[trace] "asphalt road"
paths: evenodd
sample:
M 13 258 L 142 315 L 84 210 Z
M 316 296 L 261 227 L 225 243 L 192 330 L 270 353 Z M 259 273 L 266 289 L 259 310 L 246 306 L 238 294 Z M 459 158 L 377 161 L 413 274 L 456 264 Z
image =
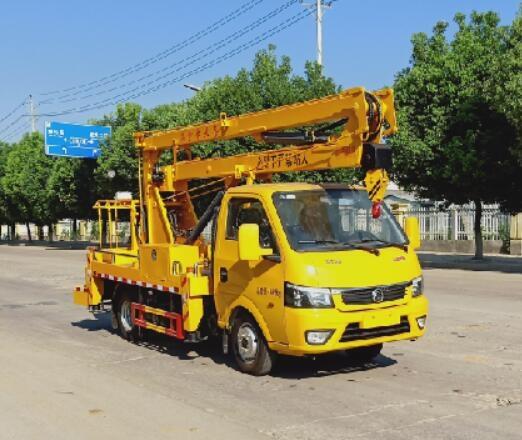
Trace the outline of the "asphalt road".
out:
M 95 439 L 99 438 L 194 439 L 406 439 L 522 439 L 522 274 L 433 269 L 425 271 L 426 289 L 431 305 L 427 336 L 420 341 L 389 344 L 374 364 L 358 366 L 337 355 L 317 360 L 284 359 L 272 376 L 257 378 L 238 373 L 225 357 L 211 347 L 181 344 L 158 337 L 141 346 L 130 344 L 111 332 L 108 316 L 94 317 L 71 303 L 71 287 L 83 280 L 84 251 L 0 246 L 0 439 Z

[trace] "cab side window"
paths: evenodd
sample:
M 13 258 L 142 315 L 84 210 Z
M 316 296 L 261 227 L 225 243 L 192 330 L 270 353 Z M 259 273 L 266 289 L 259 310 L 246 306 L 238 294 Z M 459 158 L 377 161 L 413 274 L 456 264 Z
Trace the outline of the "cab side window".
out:
M 270 225 L 264 209 L 260 201 L 255 199 L 241 198 L 230 199 L 228 206 L 228 211 L 226 233 L 226 239 L 231 240 L 237 240 L 239 228 L 243 223 L 252 223 L 259 225 L 260 241 L 259 245 L 263 248 L 269 248 L 276 249 L 276 245 Z

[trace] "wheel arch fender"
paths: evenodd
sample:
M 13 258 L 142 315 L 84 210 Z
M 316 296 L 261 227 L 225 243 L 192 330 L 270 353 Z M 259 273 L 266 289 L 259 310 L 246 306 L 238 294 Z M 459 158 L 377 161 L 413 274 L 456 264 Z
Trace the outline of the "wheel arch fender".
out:
M 240 313 L 245 312 L 249 313 L 254 319 L 258 325 L 264 336 L 267 342 L 273 342 L 269 329 L 262 315 L 257 308 L 254 303 L 244 296 L 240 296 L 232 303 L 228 309 L 225 317 L 225 321 L 227 324 L 227 331 L 232 327 L 232 324 L 235 319 Z

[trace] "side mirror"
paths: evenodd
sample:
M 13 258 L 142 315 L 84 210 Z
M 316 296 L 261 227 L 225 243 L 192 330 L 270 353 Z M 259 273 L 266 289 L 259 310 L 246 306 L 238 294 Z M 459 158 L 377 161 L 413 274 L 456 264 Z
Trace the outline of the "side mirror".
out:
M 260 260 L 262 256 L 270 255 L 273 254 L 273 250 L 261 248 L 259 244 L 259 227 L 257 224 L 249 223 L 245 223 L 240 226 L 238 235 L 239 247 L 239 256 L 240 260 L 249 261 L 256 261 Z
M 421 242 L 419 227 L 418 219 L 415 217 L 407 217 L 405 220 L 405 232 L 409 240 L 411 246 L 413 250 L 420 248 Z

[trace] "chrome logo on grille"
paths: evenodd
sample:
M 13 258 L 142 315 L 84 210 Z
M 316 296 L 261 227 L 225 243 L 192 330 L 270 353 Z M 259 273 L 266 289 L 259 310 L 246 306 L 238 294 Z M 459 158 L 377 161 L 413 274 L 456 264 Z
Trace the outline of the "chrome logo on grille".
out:
M 377 288 L 372 291 L 371 296 L 374 303 L 379 303 L 383 301 L 384 299 L 384 292 L 381 288 Z

